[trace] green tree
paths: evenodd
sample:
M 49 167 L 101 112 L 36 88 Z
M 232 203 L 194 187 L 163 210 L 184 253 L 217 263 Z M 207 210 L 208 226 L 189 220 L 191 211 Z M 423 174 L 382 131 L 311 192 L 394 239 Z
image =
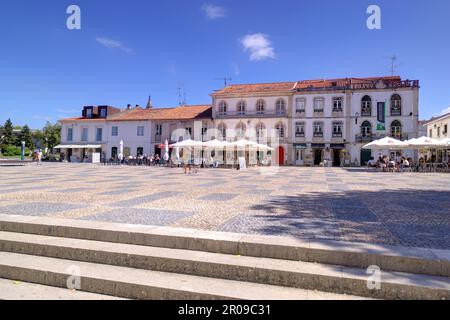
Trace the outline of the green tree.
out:
M 5 123 L 2 130 L 1 142 L 1 146 L 2 152 L 6 147 L 10 145 L 15 145 L 16 141 L 13 131 L 13 126 L 12 122 L 9 118 Z
M 48 149 L 52 149 L 60 143 L 61 126 L 58 124 L 52 124 L 48 121 L 42 131 L 43 137 L 43 142 L 44 146 L 50 148 Z
M 22 128 L 20 138 L 20 140 L 25 142 L 25 146 L 30 149 L 34 149 L 34 144 L 30 128 L 29 129 L 28 125 L 24 125 Z
M 5 123 L 3 127 L 3 133 L 2 144 L 5 145 L 13 145 L 15 141 L 14 142 L 13 126 L 12 122 L 9 118 Z

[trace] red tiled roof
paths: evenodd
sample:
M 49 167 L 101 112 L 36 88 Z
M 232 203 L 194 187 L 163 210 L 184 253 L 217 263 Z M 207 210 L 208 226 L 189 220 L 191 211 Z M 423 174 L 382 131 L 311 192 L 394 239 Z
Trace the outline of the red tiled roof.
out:
M 185 120 L 204 119 L 212 117 L 211 105 L 195 105 L 189 106 L 187 105 L 174 108 L 160 108 L 144 109 L 139 107 L 128 109 L 122 111 L 108 116 L 106 120 L 109 121 L 128 121 L 151 120 Z M 63 119 L 59 121 L 97 121 L 101 120 L 105 121 L 105 119 L 87 119 L 82 117 L 80 118 L 73 118 Z
M 259 83 L 261 84 L 239 84 L 227 86 L 223 89 L 217 91 L 212 95 L 221 94 L 255 93 L 273 92 L 292 91 L 299 89 L 314 88 L 342 87 L 353 84 L 372 82 L 380 80 L 398 82 L 402 79 L 398 76 L 390 76 L 388 77 L 380 77 L 358 78 L 350 78 L 328 79 L 306 80 L 292 82 Z

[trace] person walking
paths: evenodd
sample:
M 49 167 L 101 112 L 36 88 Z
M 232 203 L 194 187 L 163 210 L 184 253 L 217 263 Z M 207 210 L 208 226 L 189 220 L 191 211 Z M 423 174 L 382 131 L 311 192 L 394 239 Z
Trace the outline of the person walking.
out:
M 42 153 L 41 149 L 38 149 L 37 156 L 37 164 L 38 166 L 42 165 Z

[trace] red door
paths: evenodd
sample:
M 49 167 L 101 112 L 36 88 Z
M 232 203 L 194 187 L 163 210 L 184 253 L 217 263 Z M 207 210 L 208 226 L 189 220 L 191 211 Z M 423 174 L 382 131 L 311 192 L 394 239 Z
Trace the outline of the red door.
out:
M 283 164 L 284 166 L 284 148 L 281 146 L 280 145 L 277 149 L 278 157 L 278 165 L 282 166 Z

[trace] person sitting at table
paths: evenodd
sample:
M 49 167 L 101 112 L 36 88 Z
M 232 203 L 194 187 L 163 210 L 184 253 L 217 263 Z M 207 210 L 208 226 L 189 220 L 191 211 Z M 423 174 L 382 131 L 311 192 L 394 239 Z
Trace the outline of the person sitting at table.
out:
M 374 160 L 374 157 L 370 157 L 372 158 L 367 162 L 367 166 L 368 168 L 372 168 L 377 167 L 377 161 Z

